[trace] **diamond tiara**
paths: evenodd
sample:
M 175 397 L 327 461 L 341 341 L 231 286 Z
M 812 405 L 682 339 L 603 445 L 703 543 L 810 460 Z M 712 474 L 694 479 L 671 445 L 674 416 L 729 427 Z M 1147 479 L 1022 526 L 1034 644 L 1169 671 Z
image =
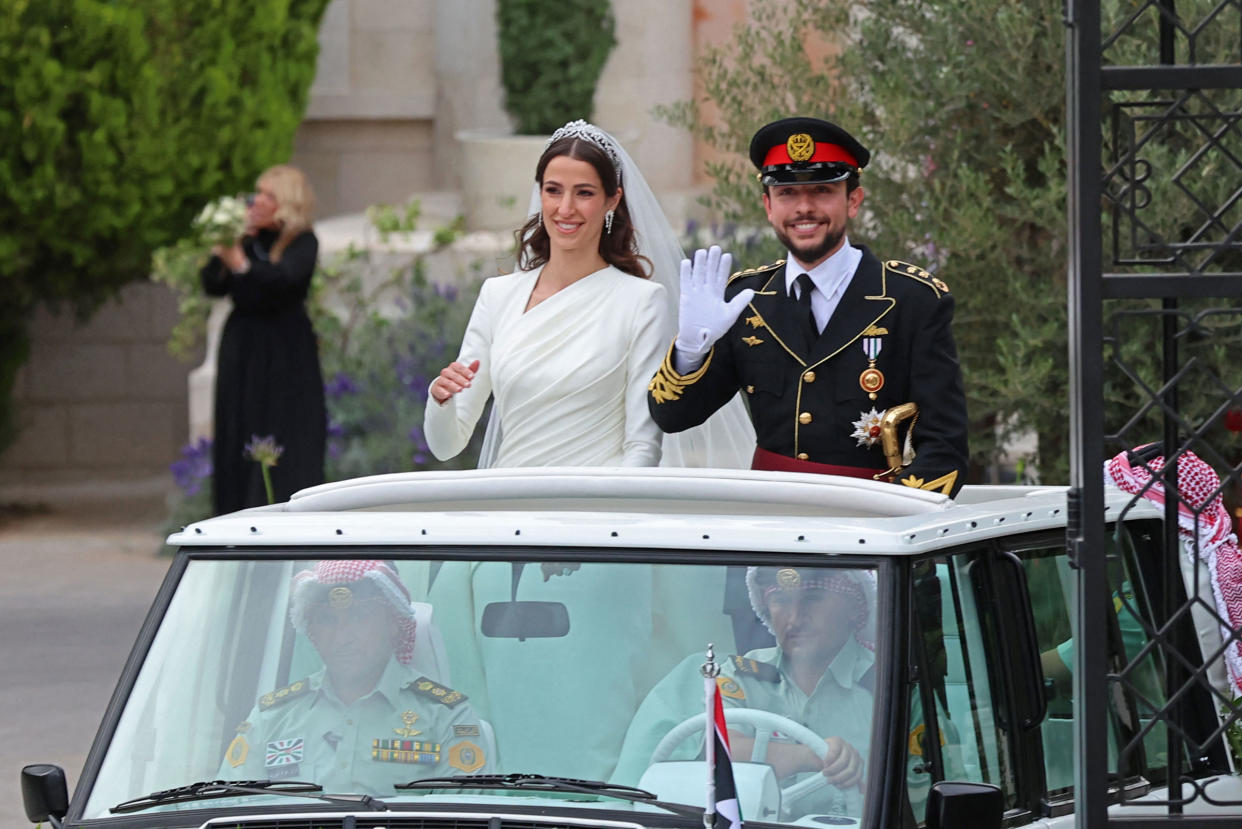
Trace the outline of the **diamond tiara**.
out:
M 546 146 L 550 146 L 558 141 L 568 138 L 574 138 L 587 141 L 600 148 L 610 159 L 614 167 L 618 185 L 621 183 L 622 169 L 619 156 L 611 138 L 603 130 L 581 119 L 569 122 L 553 133 Z

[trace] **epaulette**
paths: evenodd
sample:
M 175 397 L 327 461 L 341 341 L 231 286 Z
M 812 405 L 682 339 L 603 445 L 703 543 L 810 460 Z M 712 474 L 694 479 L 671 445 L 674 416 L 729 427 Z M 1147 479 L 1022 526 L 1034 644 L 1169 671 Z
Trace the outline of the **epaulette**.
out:
M 766 682 L 776 683 L 780 682 L 781 676 L 779 670 L 773 665 L 737 655 L 733 655 L 729 657 L 738 673 L 751 676 Z
M 756 268 L 747 269 L 736 272 L 730 276 L 728 282 L 730 283 L 737 279 L 744 277 L 773 271 L 783 266 L 786 260 L 782 259 L 766 265 Z
M 884 268 L 886 272 L 908 277 L 927 286 L 936 294 L 937 298 L 944 294 L 949 294 L 949 286 L 943 281 L 926 270 L 915 265 L 897 260 L 889 260 L 884 263 Z
M 311 690 L 309 678 L 303 678 L 287 686 L 265 694 L 258 699 L 258 706 L 260 710 L 267 710 L 304 694 Z
M 468 698 L 465 694 L 439 684 L 422 675 L 417 679 L 406 684 L 403 688 L 411 690 L 415 693 L 436 701 L 451 708 L 463 702 Z

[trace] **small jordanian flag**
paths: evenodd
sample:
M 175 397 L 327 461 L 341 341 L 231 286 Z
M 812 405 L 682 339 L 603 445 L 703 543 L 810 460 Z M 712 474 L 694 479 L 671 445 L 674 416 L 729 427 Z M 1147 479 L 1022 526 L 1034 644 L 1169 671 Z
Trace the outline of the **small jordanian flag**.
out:
M 707 706 L 707 731 L 705 744 L 708 769 L 708 791 L 706 813 L 715 816 L 712 825 L 717 829 L 742 829 L 742 818 L 733 775 L 728 734 L 718 686 L 714 678 L 705 678 L 705 687 Z
M 266 746 L 265 767 L 277 767 L 299 763 L 303 760 L 304 738 L 298 738 L 279 740 L 268 742 Z

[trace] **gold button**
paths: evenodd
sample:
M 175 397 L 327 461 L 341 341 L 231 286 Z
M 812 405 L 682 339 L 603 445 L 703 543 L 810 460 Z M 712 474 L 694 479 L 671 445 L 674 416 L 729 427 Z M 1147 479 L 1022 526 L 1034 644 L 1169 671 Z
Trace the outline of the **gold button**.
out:
M 816 375 L 814 371 L 807 371 L 803 376 L 803 381 L 806 383 L 813 383 L 816 379 Z
M 808 412 L 804 412 L 799 415 L 798 419 L 800 423 L 804 425 L 809 424 L 812 420 L 812 415 Z
M 800 453 L 795 457 L 801 461 L 806 461 L 809 459 L 809 455 L 806 453 Z
M 746 391 L 751 394 L 755 393 L 755 388 L 753 385 L 749 385 L 746 387 Z

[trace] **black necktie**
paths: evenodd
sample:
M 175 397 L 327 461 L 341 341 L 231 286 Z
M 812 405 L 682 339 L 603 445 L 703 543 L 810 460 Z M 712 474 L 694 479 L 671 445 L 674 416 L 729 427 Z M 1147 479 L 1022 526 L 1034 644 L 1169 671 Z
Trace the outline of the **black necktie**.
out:
M 797 317 L 802 325 L 808 346 L 814 343 L 819 337 L 819 328 L 813 313 L 811 303 L 811 294 L 814 289 L 814 284 L 809 274 L 803 273 L 795 279 L 799 292 L 796 302 L 798 307 Z

